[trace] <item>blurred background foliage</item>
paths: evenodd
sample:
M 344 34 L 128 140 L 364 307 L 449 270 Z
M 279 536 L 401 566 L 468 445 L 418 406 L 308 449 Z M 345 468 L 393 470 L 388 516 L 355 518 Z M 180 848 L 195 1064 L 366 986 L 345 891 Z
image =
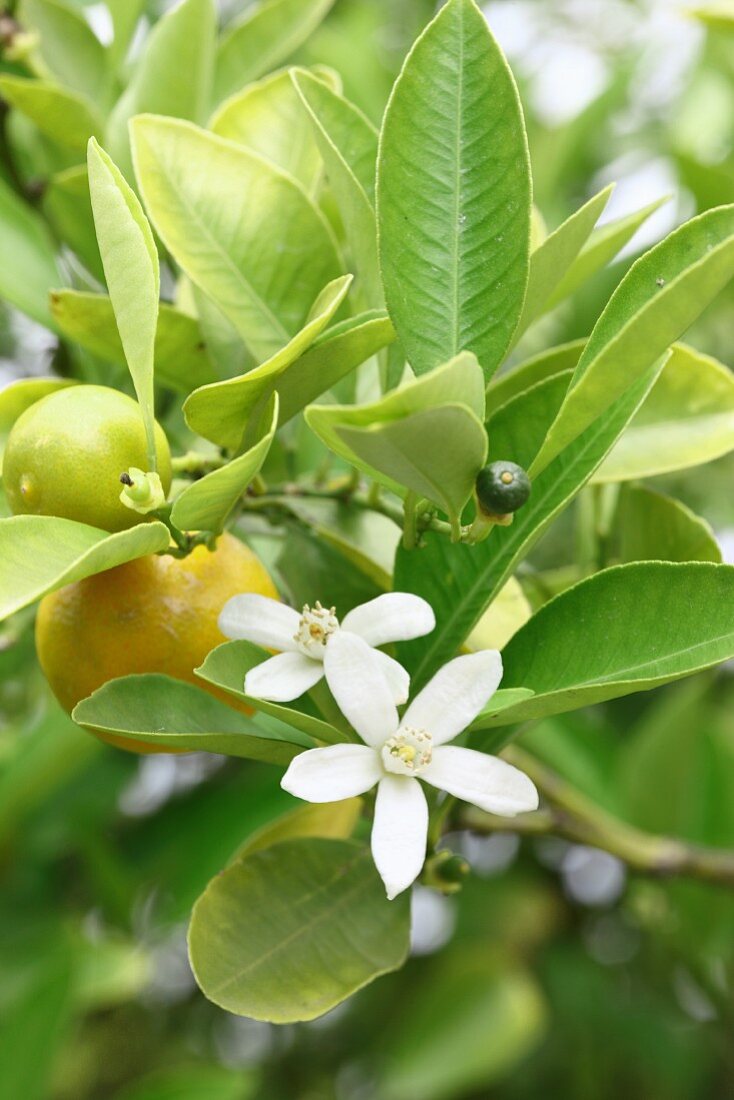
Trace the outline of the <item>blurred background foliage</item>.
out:
M 281 1028 L 232 1017 L 208 1003 L 195 988 L 186 957 L 185 930 L 191 905 L 206 883 L 255 829 L 292 805 L 272 767 L 197 755 L 133 758 L 86 737 L 55 706 L 35 665 L 30 612 L 13 618 L 0 633 L 0 1095 L 6 1100 L 530 1100 L 551 1095 L 583 1100 L 712 1100 L 734 1091 L 734 896 L 712 886 L 638 878 L 607 854 L 548 838 L 455 836 L 447 843 L 467 857 L 474 871 L 458 899 L 419 888 L 414 897 L 414 957 L 401 973 L 382 979 L 318 1022 Z M 734 198 L 734 31 L 712 16 L 695 18 L 674 0 L 494 0 L 485 10 L 519 80 L 530 133 L 536 201 L 550 229 L 612 179 L 619 182 L 604 219 L 618 218 L 665 195 L 671 195 L 619 260 L 529 332 L 517 356 L 588 334 L 611 290 L 639 251 L 689 215 Z M 734 843 L 734 680 L 728 668 L 668 688 L 544 722 L 520 741 L 601 806 L 643 829 L 725 847 Z M 336 67 L 351 98 L 377 123 L 403 54 L 435 8 L 433 0 L 340 0 L 296 60 Z M 61 342 L 37 321 L 4 305 L 0 313 L 0 383 L 53 370 L 122 385 L 122 373 Z M 41 185 L 42 168 L 59 171 L 65 153 L 13 112 L 4 120 L 0 204 L 21 179 L 37 208 L 53 222 Z M 734 558 L 733 457 L 667 480 L 676 496 L 709 518 L 729 561 Z M 572 515 L 541 543 L 520 581 L 534 604 L 578 555 Z M 290 592 L 318 590 L 314 578 L 341 549 L 299 536 L 278 564 Z M 733 287 L 700 320 L 691 341 L 731 365 Z M 375 582 L 354 566 L 342 570 L 345 604 L 373 595 Z M 100 5 L 90 4 L 86 14 L 102 36 Z M 224 0 L 224 16 L 242 12 L 244 0 Z M 142 19 L 155 19 L 166 4 L 147 3 Z M 84 285 L 70 250 L 66 276 Z M 268 557 L 267 536 L 260 534 L 257 549 Z M 20 65 L 4 60 L 1 70 L 23 72 Z

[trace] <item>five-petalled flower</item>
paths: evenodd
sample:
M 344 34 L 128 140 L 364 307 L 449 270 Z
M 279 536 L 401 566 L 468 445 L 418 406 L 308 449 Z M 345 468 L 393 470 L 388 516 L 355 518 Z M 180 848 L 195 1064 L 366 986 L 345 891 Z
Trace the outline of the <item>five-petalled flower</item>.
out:
M 331 688 L 339 707 L 365 744 L 345 743 L 305 751 L 294 758 L 283 778 L 283 789 L 309 802 L 336 801 L 363 794 L 378 784 L 371 843 L 373 856 L 390 900 L 409 887 L 420 873 L 425 858 L 428 826 L 428 806 L 420 780 L 489 812 L 509 816 L 538 808 L 538 794 L 530 778 L 500 759 L 478 751 L 447 744 L 466 729 L 486 705 L 502 678 L 502 664 L 499 652 L 487 650 L 455 658 L 442 668 L 412 701 L 401 720 L 371 647 L 354 634 L 343 630 L 329 641 L 329 661 L 335 678 Z
M 435 626 L 435 616 L 429 604 L 419 596 L 395 592 L 384 594 L 348 612 L 340 622 L 333 608 L 324 608 L 318 602 L 312 607 L 305 605 L 301 614 L 279 601 L 255 594 L 244 594 L 233 597 L 225 605 L 219 617 L 219 628 L 226 637 L 245 640 L 281 652 L 250 670 L 245 679 L 245 693 L 251 697 L 276 702 L 291 701 L 310 689 L 325 676 L 336 699 L 337 681 L 341 675 L 341 662 L 332 660 L 333 640 L 343 636 L 356 636 L 363 641 L 390 687 L 392 700 L 398 704 L 406 702 L 409 690 L 409 676 L 399 663 L 375 647 L 393 642 L 413 639 L 429 633 Z M 342 683 L 342 689 L 348 691 L 350 684 Z

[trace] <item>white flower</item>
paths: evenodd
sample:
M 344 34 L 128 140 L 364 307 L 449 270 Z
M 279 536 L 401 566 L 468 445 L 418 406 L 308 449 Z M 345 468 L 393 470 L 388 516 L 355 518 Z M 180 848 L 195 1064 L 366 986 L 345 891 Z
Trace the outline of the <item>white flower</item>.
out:
M 339 744 L 307 751 L 294 758 L 281 782 L 283 789 L 309 802 L 331 802 L 359 795 L 378 785 L 371 842 L 373 858 L 391 899 L 410 886 L 421 871 L 425 857 L 428 822 L 427 802 L 418 778 L 485 811 L 507 816 L 538 808 L 538 794 L 530 778 L 506 762 L 478 751 L 446 744 L 465 730 L 484 707 L 502 679 L 501 655 L 494 649 L 461 656 L 446 664 L 414 699 L 401 720 L 369 647 L 353 634 L 341 632 L 330 641 L 330 660 L 341 669 L 333 691 L 338 705 L 365 744 Z
M 279 601 L 254 594 L 237 595 L 226 603 L 219 617 L 219 628 L 226 637 L 244 640 L 282 652 L 248 671 L 245 681 L 245 693 L 254 698 L 277 702 L 293 700 L 311 688 L 324 676 L 333 694 L 341 672 L 341 663 L 337 657 L 332 658 L 334 638 L 346 635 L 357 636 L 370 648 L 392 642 L 413 639 L 428 633 L 435 628 L 435 616 L 429 604 L 418 596 L 398 592 L 384 594 L 350 611 L 340 623 L 333 608 L 325 609 L 318 602 L 312 607 L 305 605 L 301 614 Z M 390 686 L 393 700 L 399 704 L 407 700 L 409 688 L 409 676 L 399 663 L 377 649 L 370 649 Z

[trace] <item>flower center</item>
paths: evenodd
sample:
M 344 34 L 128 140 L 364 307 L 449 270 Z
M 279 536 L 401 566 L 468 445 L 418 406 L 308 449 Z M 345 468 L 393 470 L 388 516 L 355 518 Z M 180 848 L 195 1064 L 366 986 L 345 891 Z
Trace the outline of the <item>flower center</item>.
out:
M 399 729 L 395 735 L 387 740 L 382 747 L 381 752 L 383 766 L 388 772 L 399 775 L 414 776 L 420 773 L 432 760 L 432 736 L 427 730 L 404 726 Z
M 325 647 L 330 636 L 339 629 L 339 621 L 335 614 L 335 608 L 325 609 L 318 600 L 312 609 L 308 604 L 304 605 L 298 628 L 294 638 L 300 650 L 307 656 L 317 659 L 323 659 Z

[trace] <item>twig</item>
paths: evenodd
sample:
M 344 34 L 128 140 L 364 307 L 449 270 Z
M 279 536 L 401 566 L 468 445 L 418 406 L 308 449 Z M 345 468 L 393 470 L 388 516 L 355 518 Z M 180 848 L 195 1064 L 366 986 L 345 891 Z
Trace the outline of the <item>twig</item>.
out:
M 543 809 L 516 817 L 501 817 L 470 809 L 463 811 L 459 824 L 479 833 L 512 832 L 522 835 L 554 835 L 608 852 L 621 860 L 632 870 L 654 876 L 685 876 L 734 888 L 734 850 L 718 849 L 645 832 L 624 822 L 602 809 L 531 755 L 513 745 L 503 752 L 504 758 L 519 768 L 533 780 L 546 804 Z

